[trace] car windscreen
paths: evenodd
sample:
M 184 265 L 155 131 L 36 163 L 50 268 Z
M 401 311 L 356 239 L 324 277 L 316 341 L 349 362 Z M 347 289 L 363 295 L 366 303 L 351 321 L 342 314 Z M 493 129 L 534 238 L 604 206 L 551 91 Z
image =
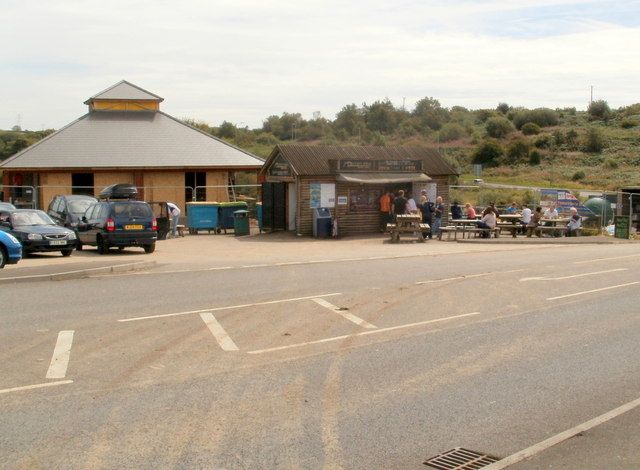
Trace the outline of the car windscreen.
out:
M 90 206 L 96 202 L 90 199 L 81 199 L 79 200 L 73 200 L 69 201 L 68 206 L 70 212 L 76 215 L 83 215 Z
M 27 211 L 23 212 L 16 212 L 12 213 L 11 218 L 11 222 L 13 226 L 25 226 L 48 225 L 56 225 L 53 221 L 48 215 L 41 211 Z
M 151 209 L 148 204 L 142 203 L 138 203 L 125 202 L 121 203 L 113 203 L 114 214 L 116 218 L 125 217 L 152 218 L 153 214 Z

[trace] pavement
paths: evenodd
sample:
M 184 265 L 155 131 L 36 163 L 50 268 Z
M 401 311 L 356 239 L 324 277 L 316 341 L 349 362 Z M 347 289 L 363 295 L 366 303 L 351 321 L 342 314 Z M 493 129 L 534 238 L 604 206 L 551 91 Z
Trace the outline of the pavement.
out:
M 107 255 L 99 255 L 95 249 L 87 247 L 82 251 L 75 251 L 71 257 L 63 258 L 57 253 L 41 253 L 28 256 L 15 265 L 9 265 L 0 271 L 0 283 L 29 282 L 45 279 L 54 280 L 79 278 L 116 272 L 146 270 L 151 269 L 162 272 L 198 269 L 225 269 L 247 267 L 260 267 L 271 264 L 294 263 L 318 263 L 353 259 L 354 252 L 358 253 L 357 258 L 431 256 L 474 251 L 516 249 L 510 245 L 527 246 L 532 245 L 613 244 L 637 243 L 631 240 L 622 240 L 604 236 L 547 238 L 504 237 L 488 239 L 473 238 L 451 242 L 431 240 L 424 244 L 404 240 L 397 244 L 390 244 L 387 235 L 377 234 L 366 236 L 324 240 L 296 236 L 290 233 L 281 232 L 272 234 L 262 233 L 244 237 L 216 234 L 188 235 L 184 237 L 159 241 L 155 254 L 147 255 L 137 248 L 131 248 L 120 251 L 113 250 Z

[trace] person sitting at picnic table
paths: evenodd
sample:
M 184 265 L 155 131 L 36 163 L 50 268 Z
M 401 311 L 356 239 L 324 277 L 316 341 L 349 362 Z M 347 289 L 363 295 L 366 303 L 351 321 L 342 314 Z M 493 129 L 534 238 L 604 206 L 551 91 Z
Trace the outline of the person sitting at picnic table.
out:
M 544 211 L 543 215 L 543 218 L 548 219 L 557 219 L 558 217 L 558 213 L 554 204 L 552 204 Z M 552 223 L 548 223 L 549 226 Z
M 506 209 L 506 213 L 509 214 L 516 214 L 518 211 L 518 207 L 516 203 L 517 202 L 512 202 L 510 206 Z
M 481 220 L 477 223 L 477 227 L 483 229 L 487 229 L 487 231 L 483 231 L 481 235 L 482 238 L 489 238 L 490 230 L 495 229 L 497 221 L 496 219 L 496 215 L 493 209 L 489 206 L 483 211 Z
M 396 197 L 394 199 L 392 207 L 394 216 L 405 214 L 406 212 L 407 199 L 404 196 L 404 190 L 399 190 Z
M 467 219 L 475 219 L 477 215 L 475 209 L 471 205 L 470 203 L 466 203 L 465 206 L 466 211 L 466 215 Z
M 417 206 L 415 200 L 411 194 L 409 192 L 406 207 L 406 213 L 411 214 L 417 214 L 418 212 Z
M 422 215 L 422 223 L 426 223 L 431 227 L 433 223 L 433 212 L 434 208 L 433 203 L 429 202 L 426 195 L 422 195 L 420 198 L 420 204 L 419 208 Z M 432 234 L 430 230 L 427 236 L 431 240 Z M 423 232 L 423 237 L 425 235 Z
M 542 217 L 542 209 L 539 205 L 533 213 L 529 222 L 527 225 L 527 237 L 531 237 L 535 229 L 539 224 L 540 220 Z
M 566 230 L 566 236 L 576 236 L 581 228 L 581 218 L 578 211 L 575 207 L 570 207 L 570 218 Z
M 457 201 L 454 201 L 451 207 L 451 215 L 454 220 L 462 219 L 462 209 L 459 205 Z
M 526 228 L 530 222 L 532 217 L 532 211 L 528 206 L 524 205 L 522 207 L 521 219 L 522 229 L 522 234 L 526 233 Z

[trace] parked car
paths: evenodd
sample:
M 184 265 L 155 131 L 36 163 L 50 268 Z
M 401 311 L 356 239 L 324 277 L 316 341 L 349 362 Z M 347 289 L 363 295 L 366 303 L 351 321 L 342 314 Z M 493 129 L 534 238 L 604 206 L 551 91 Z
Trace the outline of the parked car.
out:
M 22 257 L 22 246 L 19 240 L 9 233 L 0 230 L 0 269 L 4 268 L 5 264 L 16 264 Z
M 24 253 L 60 251 L 63 256 L 71 256 L 77 240 L 74 231 L 57 225 L 46 213 L 40 210 L 26 209 L 18 209 L 13 211 L 0 212 L 0 229 L 11 234 L 21 242 Z
M 59 225 L 69 228 L 74 229 L 80 221 L 82 217 L 90 206 L 98 201 L 95 197 L 84 195 L 56 195 L 50 203 L 47 210 L 47 214 Z
M 0 202 L 0 211 L 5 211 L 16 210 L 16 207 L 12 204 L 4 202 Z
M 106 254 L 112 246 L 120 249 L 136 246 L 142 247 L 146 253 L 154 253 L 157 237 L 157 223 L 150 206 L 146 202 L 136 201 L 116 201 L 109 200 L 96 203 L 89 207 L 77 227 L 79 237 L 78 250 L 84 245 L 96 246 L 100 254 Z

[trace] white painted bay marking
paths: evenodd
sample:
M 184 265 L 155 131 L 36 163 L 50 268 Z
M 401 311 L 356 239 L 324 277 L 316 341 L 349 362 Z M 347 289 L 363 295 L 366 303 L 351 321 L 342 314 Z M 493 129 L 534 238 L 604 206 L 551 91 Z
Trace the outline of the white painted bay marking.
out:
M 520 462 L 533 456 L 578 434 L 589 430 L 595 427 L 621 415 L 639 406 L 640 406 L 640 397 L 621 406 L 590 420 L 558 434 L 525 449 L 511 455 L 486 467 L 487 470 L 499 470 Z
M 401 329 L 422 326 L 430 324 L 467 317 L 471 316 L 480 315 L 480 312 L 473 312 L 464 314 L 436 319 L 379 329 L 366 331 L 358 333 L 333 337 L 317 340 L 283 346 L 252 351 L 248 351 L 248 354 L 260 354 L 283 350 L 303 347 L 308 345 L 319 344 L 342 340 L 342 339 L 353 338 L 361 336 L 386 332 Z
M 73 383 L 73 380 L 62 380 L 64 381 L 50 382 L 45 383 L 23 386 L 4 389 L 0 389 L 0 394 L 29 390 L 48 387 L 56 386 L 60 385 Z
M 313 298 L 328 297 L 340 295 L 342 293 L 329 293 L 324 294 L 301 297 L 276 300 L 252 303 L 236 305 L 221 307 L 217 307 L 197 310 L 163 314 L 129 318 L 119 319 L 118 322 L 127 322 L 151 319 L 185 315 L 227 310 L 238 309 L 263 305 L 267 305 L 290 302 L 313 299 Z
M 421 281 L 416 282 L 417 285 L 429 284 L 430 283 L 442 282 L 480 277 L 497 274 L 505 274 L 526 271 L 523 269 L 519 269 L 515 270 L 501 271 L 463 275 L 447 278 L 431 280 Z
M 635 254 L 633 255 L 628 255 L 612 257 L 602 258 L 596 258 L 587 260 L 575 261 L 574 260 L 574 264 L 583 264 L 602 261 L 615 260 L 636 257 L 640 256 L 640 254 Z
M 238 351 L 239 349 L 232 339 L 230 337 L 211 312 L 205 312 L 200 314 L 202 319 L 222 349 L 226 351 Z
M 55 348 L 52 357 L 49 368 L 46 375 L 46 379 L 57 379 L 64 378 L 66 375 L 73 340 L 74 330 L 68 330 L 59 332 Z
M 616 268 L 618 269 L 613 269 L 601 271 L 591 272 L 565 276 L 559 277 L 533 277 L 521 278 L 519 282 L 534 281 L 553 281 L 569 279 L 588 276 L 596 275 L 615 272 L 624 271 L 629 270 L 626 268 Z
M 548 298 L 545 300 L 555 300 L 572 297 L 591 293 L 609 290 L 628 286 L 633 285 L 640 284 L 640 280 L 635 282 L 627 283 L 625 284 L 617 285 L 585 291 L 574 293 L 558 296 Z
M 358 325 L 368 329 L 374 329 L 378 327 L 368 322 L 357 316 L 345 311 L 340 308 L 321 298 L 313 298 L 312 301 L 336 313 L 346 319 Z

